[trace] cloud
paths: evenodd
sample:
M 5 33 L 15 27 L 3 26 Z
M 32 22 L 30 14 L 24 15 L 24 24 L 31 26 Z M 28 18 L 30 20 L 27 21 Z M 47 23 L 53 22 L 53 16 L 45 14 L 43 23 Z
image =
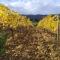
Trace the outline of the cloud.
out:
M 60 14 L 60 1 L 58 0 L 3 0 L 5 1 L 0 0 L 0 2 L 8 6 L 12 9 L 17 11 L 23 14 L 46 14 L 53 13 L 57 13 L 57 10 Z

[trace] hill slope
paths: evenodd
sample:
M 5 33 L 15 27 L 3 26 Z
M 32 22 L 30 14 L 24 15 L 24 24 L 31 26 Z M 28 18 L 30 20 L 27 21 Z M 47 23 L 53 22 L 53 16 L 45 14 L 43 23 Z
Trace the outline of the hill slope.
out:
M 51 32 L 52 31 L 54 31 L 57 29 L 58 16 L 48 16 L 44 18 L 44 19 L 40 21 L 37 27 L 38 27 L 40 28 L 36 28 L 36 26 L 33 26 L 31 21 L 25 16 L 20 15 L 20 14 L 9 9 L 3 5 L 0 5 L 0 28 L 8 27 L 7 29 L 3 29 L 3 30 L 0 29 L 0 52 L 2 52 L 0 55 L 2 54 L 2 56 L 0 56 L 0 60 L 17 60 L 18 57 L 18 60 L 25 60 L 23 59 L 28 60 L 59 60 L 60 58 L 60 54 L 59 50 L 60 52 L 59 48 L 60 46 L 58 47 L 57 48 L 58 43 L 57 45 L 58 40 L 57 39 L 57 35 L 55 33 Z M 9 29 L 9 27 L 11 28 L 17 28 L 17 29 L 16 30 L 12 29 Z M 17 27 L 19 27 L 18 29 Z M 48 30 L 46 29 L 50 29 Z M 51 30 L 50 32 L 49 30 L 50 30 Z M 29 27 L 26 27 L 27 26 Z M 32 26 L 34 27 L 31 27 Z
M 29 20 L 31 19 L 29 19 L 25 16 L 23 16 L 19 14 L 18 13 L 11 10 L 7 7 L 1 4 L 0 5 L 0 25 L 3 25 L 5 27 L 9 27 L 7 26 L 15 28 L 18 26 L 22 26 L 20 25 L 25 26 L 30 26 L 31 25 L 32 27 L 32 22 Z
M 58 27 L 58 23 L 59 19 L 58 15 L 52 15 L 54 16 L 50 15 L 44 18 L 38 23 L 37 27 L 40 27 L 48 29 L 54 32 L 57 31 Z

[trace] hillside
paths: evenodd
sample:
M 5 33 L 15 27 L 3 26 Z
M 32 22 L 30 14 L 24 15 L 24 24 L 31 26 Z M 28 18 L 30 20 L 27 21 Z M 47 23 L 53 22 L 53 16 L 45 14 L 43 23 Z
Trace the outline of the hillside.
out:
M 15 28 L 22 25 L 23 26 L 30 26 L 31 25 L 32 27 L 32 21 L 31 23 L 30 19 L 25 16 L 23 16 L 18 13 L 11 10 L 7 7 L 3 6 L 5 5 L 0 4 L 0 24 L 6 27 L 9 27 L 7 26 L 14 28 Z
M 56 32 L 58 28 L 58 25 L 59 19 L 58 15 L 50 15 L 44 18 L 38 23 L 37 27 L 45 28 L 50 30 L 51 31 Z
M 58 20 L 59 20 L 59 17 L 56 15 L 49 15 L 40 19 L 38 23 L 37 21 L 35 22 L 31 22 L 33 21 L 29 19 L 32 19 L 27 17 L 28 16 L 23 16 L 20 14 L 12 10 L 11 10 L 7 7 L 1 4 L 0 5 L 0 60 L 59 60 L 60 58 L 60 43 L 58 43 L 59 41 L 57 39 L 57 33 L 53 33 L 58 30 L 58 22 L 60 23 Z M 37 25 L 34 25 L 35 24 Z
M 27 16 L 29 18 L 34 22 L 38 22 L 39 20 L 40 18 L 40 20 L 47 16 L 48 15 L 40 15 L 36 14 L 38 15 L 24 15 L 22 16 Z

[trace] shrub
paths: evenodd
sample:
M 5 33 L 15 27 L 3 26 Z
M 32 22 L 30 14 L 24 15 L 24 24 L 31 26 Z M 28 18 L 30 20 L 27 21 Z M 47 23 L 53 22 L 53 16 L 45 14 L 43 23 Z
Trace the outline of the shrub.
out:
M 6 31 L 2 31 L 1 29 L 0 34 L 0 55 L 4 54 L 5 50 L 5 46 L 4 48 L 6 40 L 7 39 L 7 35 Z
M 40 27 L 48 29 L 54 32 L 58 29 L 58 19 L 59 21 L 58 16 L 52 16 L 50 15 L 44 18 L 38 23 L 37 27 Z
M 2 24 L 4 29 L 4 27 L 6 27 L 17 28 L 15 27 L 22 26 L 32 26 L 32 21 L 31 23 L 30 19 L 25 16 L 20 15 L 20 14 L 9 9 L 3 5 L 0 5 L 0 24 Z

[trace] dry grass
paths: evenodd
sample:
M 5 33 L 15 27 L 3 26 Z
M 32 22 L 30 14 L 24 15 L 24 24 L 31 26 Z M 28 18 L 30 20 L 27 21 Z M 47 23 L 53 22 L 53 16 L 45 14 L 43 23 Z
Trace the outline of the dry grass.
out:
M 18 28 L 18 29 L 16 32 L 15 30 L 13 36 L 11 36 L 7 39 L 6 46 L 6 55 L 5 56 L 6 60 L 10 60 L 8 59 L 14 60 L 18 60 L 16 59 L 21 60 L 57 60 L 58 59 L 59 60 L 60 59 L 59 54 L 57 50 L 58 49 L 57 46 L 57 42 L 56 38 L 57 38 L 56 34 L 53 33 L 45 29 L 39 28 L 41 29 L 37 29 L 34 27 L 22 27 Z

